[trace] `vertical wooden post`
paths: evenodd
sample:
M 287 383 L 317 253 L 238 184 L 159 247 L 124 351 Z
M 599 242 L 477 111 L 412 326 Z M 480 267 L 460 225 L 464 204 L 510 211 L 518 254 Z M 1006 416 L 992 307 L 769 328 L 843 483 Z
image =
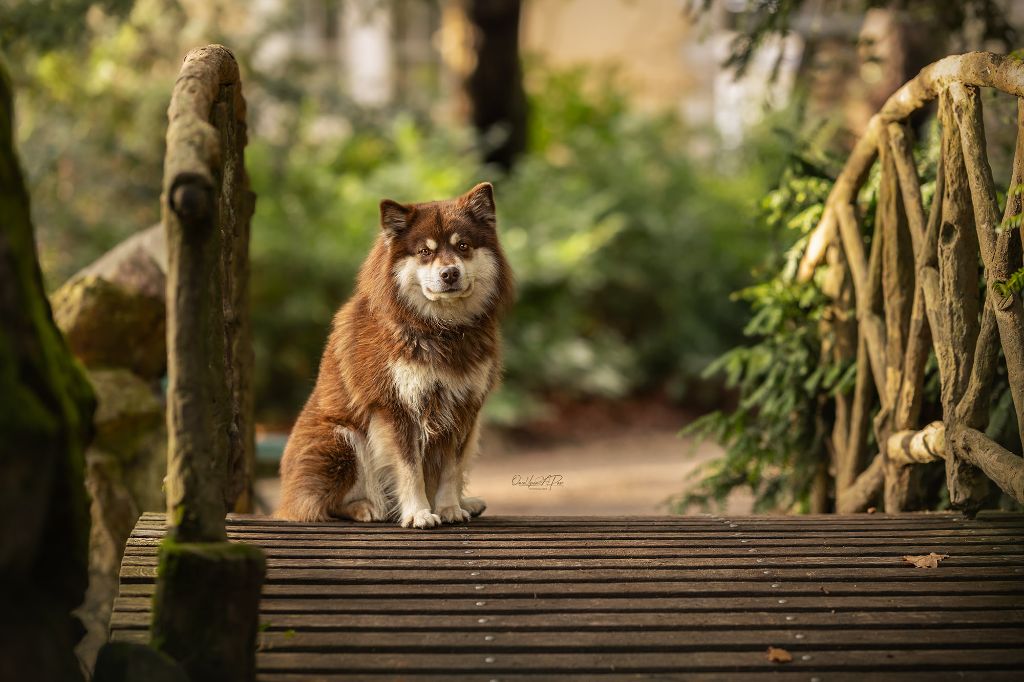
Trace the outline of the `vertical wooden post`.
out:
M 250 373 L 252 367 L 247 298 L 249 220 L 254 205 L 244 168 L 245 114 L 237 63 L 227 48 L 215 45 L 190 51 L 179 74 L 169 109 L 162 210 L 168 245 L 168 419 L 167 538 L 161 546 L 158 583 L 153 606 L 152 644 L 180 662 L 193 682 L 254 680 L 259 598 L 265 569 L 264 554 L 257 548 L 225 541 L 224 516 L 245 486 L 246 463 L 252 444 Z
M 1021 241 L 1013 230 L 999 230 L 1000 220 L 993 177 L 985 151 L 986 143 L 980 95 L 976 88 L 966 88 L 959 84 L 953 84 L 950 89 L 961 133 L 962 149 L 971 196 L 978 240 L 985 268 L 987 283 L 987 295 L 992 302 L 1006 363 L 1009 381 L 1019 427 L 1024 443 L 1024 307 L 1020 293 L 1000 291 L 999 287 L 1021 266 Z M 1021 144 L 1021 130 L 1024 120 L 1018 111 L 1018 139 L 1011 184 L 1020 182 Z M 1008 214 L 1021 202 L 1019 196 L 1007 198 Z
M 973 350 L 976 346 L 980 330 L 979 275 L 977 254 L 979 249 L 970 189 L 960 137 L 961 133 L 948 90 L 940 97 L 939 114 L 943 130 L 942 153 L 945 173 L 942 216 L 938 242 L 938 264 L 940 295 L 943 302 L 938 314 L 942 319 L 941 327 L 945 336 L 945 354 L 937 344 L 944 421 L 950 434 L 958 427 L 956 407 L 968 388 L 973 364 Z M 947 485 L 951 504 L 958 508 L 966 508 L 979 501 L 986 484 L 972 465 L 952 453 L 946 460 Z
M 828 247 L 829 278 L 830 290 L 825 292 L 835 301 L 833 313 L 823 322 L 827 338 L 829 332 L 835 336 L 835 344 L 830 350 L 833 362 L 843 362 L 856 361 L 859 349 L 856 320 L 851 313 L 855 305 L 853 286 L 845 254 L 840 244 L 834 243 Z M 857 383 L 852 394 L 837 394 L 835 400 L 835 419 L 830 440 L 835 474 L 835 495 L 836 499 L 850 486 L 862 467 L 863 449 L 856 440 L 851 448 L 851 435 L 855 414 L 860 420 L 864 417 L 855 413 L 862 379 L 859 375 Z
M 251 320 L 249 308 L 249 260 L 250 224 L 255 206 L 255 196 L 250 190 L 244 163 L 244 149 L 247 143 L 246 108 L 240 83 L 223 84 L 220 98 L 211 115 L 213 124 L 222 136 L 222 155 L 221 190 L 218 207 L 221 247 L 220 251 L 223 309 L 224 362 L 227 372 L 230 412 L 230 422 L 225 501 L 228 507 L 240 512 L 251 512 L 254 459 L 254 431 L 252 379 L 253 359 Z
M 252 355 L 248 308 L 248 266 L 249 222 L 255 205 L 244 167 L 244 148 L 246 143 L 245 104 L 234 59 L 225 48 L 214 46 L 193 51 L 185 61 L 170 105 L 162 212 L 168 243 L 168 330 L 169 426 L 168 517 L 172 537 L 185 541 L 212 541 L 223 539 L 223 516 L 250 487 L 253 440 L 251 377 Z
M 883 270 L 882 287 L 886 325 L 885 367 L 885 385 L 878 390 L 885 396 L 882 402 L 890 407 L 876 432 L 881 453 L 885 456 L 887 439 L 892 432 L 893 419 L 903 374 L 904 349 L 908 344 L 911 315 L 911 299 L 914 289 L 914 262 L 911 236 L 898 183 L 897 167 L 889 142 L 887 129 L 882 127 L 879 136 L 879 158 L 881 169 L 878 210 L 880 218 L 876 232 L 876 239 L 883 232 Z M 910 469 L 886 457 L 884 498 L 886 512 L 897 512 L 906 508 L 910 491 Z
M 942 157 L 938 160 L 935 194 L 928 216 L 925 221 L 919 181 L 906 131 L 902 124 L 890 124 L 890 139 L 900 178 L 899 182 L 915 252 L 914 263 L 915 283 L 911 309 L 909 336 L 903 360 L 902 375 L 893 420 L 893 432 L 913 428 L 919 419 L 923 396 L 922 384 L 931 344 L 931 335 L 927 315 L 922 279 L 918 273 L 926 266 L 936 267 L 938 233 L 944 184 Z

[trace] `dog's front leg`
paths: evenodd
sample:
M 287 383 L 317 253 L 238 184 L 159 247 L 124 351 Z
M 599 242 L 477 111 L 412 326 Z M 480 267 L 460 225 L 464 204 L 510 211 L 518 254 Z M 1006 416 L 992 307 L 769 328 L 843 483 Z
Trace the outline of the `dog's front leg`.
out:
M 464 479 L 461 453 L 453 453 L 443 458 L 436 492 L 434 498 L 434 509 L 444 523 L 456 523 L 468 521 L 471 517 L 470 512 L 462 508 L 461 504 Z
M 440 525 L 442 521 L 440 516 L 432 512 L 427 498 L 422 468 L 422 462 L 419 456 L 407 454 L 403 452 L 400 457 L 400 462 L 396 470 L 396 491 L 398 499 L 401 527 L 430 528 Z
M 480 515 L 486 507 L 486 503 L 480 498 L 464 496 L 464 492 L 467 466 L 479 450 L 480 416 L 477 411 L 468 434 L 462 440 L 452 444 L 453 448 L 449 456 L 442 459 L 438 485 L 434 499 L 434 509 L 445 523 L 455 523 L 468 521 L 471 517 Z
M 397 500 L 401 527 L 430 528 L 441 525 L 441 518 L 432 512 L 427 498 L 423 473 L 422 451 L 417 430 L 408 420 L 400 416 L 380 411 L 372 417 L 370 427 L 370 446 L 379 467 L 391 467 L 394 472 L 394 490 Z

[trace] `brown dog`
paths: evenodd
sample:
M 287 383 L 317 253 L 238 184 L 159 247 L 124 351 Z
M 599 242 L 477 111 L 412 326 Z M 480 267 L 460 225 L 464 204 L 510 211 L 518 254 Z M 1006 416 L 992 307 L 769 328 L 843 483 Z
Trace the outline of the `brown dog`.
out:
M 335 517 L 369 521 L 397 518 L 403 527 L 428 528 L 467 520 L 485 509 L 482 499 L 462 497 L 466 464 L 477 448 L 480 408 L 501 374 L 499 318 L 513 298 L 513 277 L 498 240 L 492 186 L 482 182 L 460 198 L 405 206 L 386 199 L 381 204 L 381 232 L 360 272 L 354 296 L 336 313 L 314 390 L 294 426 L 281 463 L 282 493 L 278 518 L 302 521 L 320 521 Z

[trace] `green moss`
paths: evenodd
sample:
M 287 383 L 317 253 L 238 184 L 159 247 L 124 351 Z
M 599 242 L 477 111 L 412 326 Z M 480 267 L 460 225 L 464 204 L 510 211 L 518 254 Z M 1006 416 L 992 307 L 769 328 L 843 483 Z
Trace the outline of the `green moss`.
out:
M 152 645 L 180 662 L 194 682 L 206 680 L 246 680 L 252 677 L 258 622 L 260 593 L 265 569 L 265 556 L 259 548 L 244 544 L 225 542 L 198 543 L 180 542 L 168 537 L 160 544 L 157 589 L 153 604 Z
M 187 555 L 198 556 L 211 561 L 222 560 L 247 560 L 265 562 L 264 552 L 258 547 L 242 543 L 228 542 L 200 542 L 196 543 L 176 541 L 172 538 L 168 537 L 161 541 L 160 554 L 160 565 L 162 566 L 165 559 L 172 559 L 179 556 Z M 176 516 L 184 508 L 180 506 L 175 511 Z
M 173 520 L 175 526 L 180 526 L 185 519 L 186 511 L 184 505 L 180 504 L 175 506 L 173 514 L 174 519 Z M 164 542 L 171 541 L 171 538 L 169 538 Z
M 19 633 L 20 641 L 4 643 L 13 654 L 4 669 L 12 679 L 59 679 L 39 670 L 55 661 L 74 661 L 70 611 L 82 602 L 88 578 L 89 506 L 84 484 L 84 450 L 90 439 L 95 400 L 89 384 L 54 323 L 44 289 L 35 246 L 28 195 L 13 143 L 13 95 L 4 64 L 0 62 L 0 249 L 0 280 L 4 291 L 0 299 L 0 443 L 0 498 L 7 513 L 0 515 L 0 567 L 7 589 L 20 595 L 25 606 L 16 612 L 46 614 L 47 622 Z M 77 665 L 72 665 L 67 679 L 80 678 Z M 40 647 L 45 648 L 45 660 L 40 659 Z
M 101 647 L 94 672 L 93 682 L 133 682 L 143 680 L 147 682 L 189 682 L 185 673 L 173 659 L 148 646 L 124 642 L 111 642 Z
M 13 145 L 13 98 L 6 69 L 0 63 L 0 214 L 4 219 L 0 245 L 0 278 L 4 279 L 5 301 L 0 307 L 0 412 L 6 413 L 2 447 L 4 464 L 13 466 L 24 457 L 34 457 L 38 477 L 52 471 L 47 490 L 41 491 L 48 503 L 42 532 L 47 541 L 35 543 L 38 553 L 32 562 L 34 579 L 58 593 L 71 609 L 80 602 L 86 585 L 89 524 L 88 498 L 84 486 L 84 449 L 90 439 L 95 400 L 91 387 L 54 323 L 37 259 L 27 191 Z M 15 504 L 19 490 L 5 491 L 6 502 Z

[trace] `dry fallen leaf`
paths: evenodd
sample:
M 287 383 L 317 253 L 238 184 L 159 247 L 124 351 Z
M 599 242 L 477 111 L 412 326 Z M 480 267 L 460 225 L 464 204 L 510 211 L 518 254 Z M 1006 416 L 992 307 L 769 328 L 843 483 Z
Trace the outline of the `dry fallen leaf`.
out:
M 767 650 L 767 660 L 776 663 L 787 663 L 793 660 L 792 656 L 786 649 L 769 646 Z
M 913 555 L 905 555 L 903 559 L 918 568 L 937 568 L 939 563 L 949 555 L 939 554 L 933 552 L 926 555 L 915 556 Z

